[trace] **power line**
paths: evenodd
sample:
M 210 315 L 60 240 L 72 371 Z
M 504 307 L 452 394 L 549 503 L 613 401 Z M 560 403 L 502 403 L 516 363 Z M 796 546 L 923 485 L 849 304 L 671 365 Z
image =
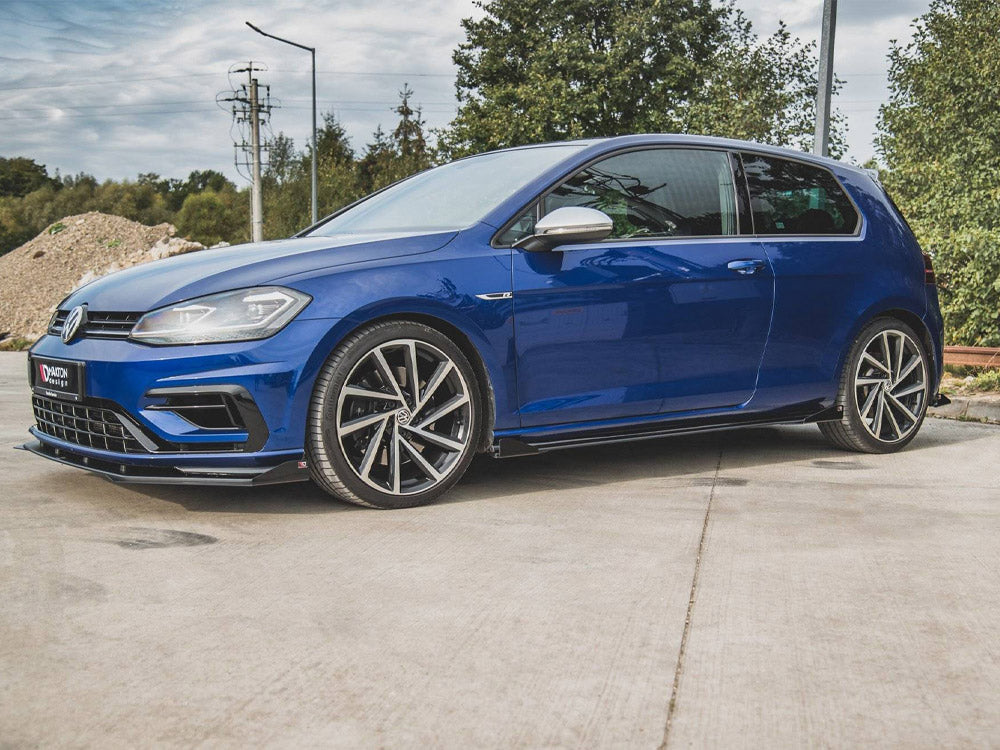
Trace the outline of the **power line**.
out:
M 50 89 L 97 85 L 111 85 L 121 83 L 139 82 L 211 77 L 219 77 L 219 73 L 191 73 L 168 76 L 134 77 L 130 78 L 115 78 L 23 86 L 1 87 L 0 91 L 20 91 L 42 89 Z M 377 77 L 381 76 L 423 78 L 437 77 L 446 78 L 454 78 L 455 73 L 434 73 L 412 72 L 327 70 L 316 73 L 326 75 L 355 76 L 365 77 L 372 76 Z M 302 71 L 286 69 L 275 71 L 296 74 L 311 74 L 311 71 Z
M 137 112 L 110 112 L 63 114 L 57 120 L 87 118 L 98 120 L 108 118 L 131 117 L 137 118 L 153 116 L 176 114 L 207 114 L 217 110 L 212 107 L 206 108 L 193 108 Z M 392 107 L 387 103 L 385 107 L 360 107 L 348 106 L 344 107 L 336 106 L 330 107 L 336 112 L 379 112 L 388 113 L 392 111 Z M 448 109 L 421 109 L 424 114 L 447 114 L 456 111 L 457 107 Z M 0 121 L 22 121 L 33 118 L 32 114 L 20 116 L 0 116 Z M 297 110 L 305 110 L 311 108 L 302 104 L 302 106 L 283 106 L 282 109 Z
M 140 117 L 167 114 L 206 113 L 213 111 L 211 108 L 200 108 L 192 109 L 187 109 L 164 110 L 129 113 L 105 113 L 83 114 L 67 114 L 61 115 L 58 119 L 65 119 L 86 118 L 101 119 L 111 117 Z M 0 120 L 23 120 L 31 118 L 31 114 L 27 116 L 0 116 Z
M 191 73 L 166 76 L 134 77 L 130 78 L 114 78 L 22 86 L 0 87 L 0 92 L 67 88 L 80 86 L 109 85 L 125 83 L 215 77 L 219 77 L 217 73 Z M 372 77 L 427 78 L 455 78 L 455 73 L 435 73 L 395 71 L 318 70 L 317 74 L 341 76 Z M 885 77 L 888 72 L 847 72 L 837 71 L 835 75 L 849 77 Z M 298 75 L 309 75 L 311 71 L 284 69 L 277 69 L 273 71 Z
M 7 108 L 3 112 L 11 113 L 26 112 L 48 112 L 54 109 L 63 110 L 75 110 L 108 109 L 117 111 L 129 107 L 168 106 L 195 104 L 204 104 L 206 99 L 195 99 L 193 100 L 171 100 L 152 102 L 123 104 L 79 105 L 63 104 L 33 107 L 15 108 Z M 335 107 L 367 104 L 393 107 L 397 105 L 399 101 L 379 100 L 329 100 L 324 103 Z M 299 109 L 303 107 L 283 104 L 285 101 L 298 102 L 311 102 L 309 98 L 293 97 L 282 101 L 282 108 L 293 109 Z M 420 104 L 421 108 L 425 106 L 442 106 L 455 107 L 455 102 L 428 102 Z M 134 114 L 144 114 L 142 111 Z
M 95 85 L 106 85 L 119 83 L 153 81 L 184 78 L 209 77 L 219 77 L 219 73 L 194 73 L 169 76 L 159 76 L 132 78 L 117 78 L 79 82 L 51 84 L 9 87 L 0 88 L 0 91 L 16 91 L 60 88 Z
M 70 109 L 74 110 L 89 109 L 108 109 L 119 110 L 127 107 L 168 106 L 195 104 L 204 104 L 206 100 L 202 98 L 189 100 L 172 100 L 164 101 L 111 104 L 80 105 L 72 104 L 55 104 L 44 106 L 16 108 L 5 108 L 3 112 L 46 112 L 55 109 Z
M 318 70 L 317 73 L 328 75 L 357 76 L 363 77 L 374 76 L 411 77 L 415 78 L 430 77 L 455 78 L 455 73 L 427 73 L 392 71 L 360 71 L 338 70 Z M 310 74 L 310 71 L 301 71 L 289 69 L 275 69 L 275 72 L 279 72 L 295 74 Z

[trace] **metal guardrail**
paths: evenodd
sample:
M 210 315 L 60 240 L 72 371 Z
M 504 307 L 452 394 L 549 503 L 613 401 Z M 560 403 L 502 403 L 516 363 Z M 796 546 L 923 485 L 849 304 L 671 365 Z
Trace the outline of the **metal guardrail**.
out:
M 1000 348 L 984 347 L 945 346 L 943 352 L 945 365 L 988 367 L 1000 368 Z

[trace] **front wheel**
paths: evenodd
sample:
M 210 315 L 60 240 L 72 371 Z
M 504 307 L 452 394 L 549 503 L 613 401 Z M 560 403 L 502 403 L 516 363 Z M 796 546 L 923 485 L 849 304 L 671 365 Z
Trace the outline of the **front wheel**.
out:
M 350 336 L 330 357 L 317 377 L 307 425 L 306 446 L 311 475 L 318 485 L 336 497 L 360 505 L 379 508 L 405 508 L 430 503 L 459 480 L 474 456 L 480 431 L 480 407 L 479 388 L 474 369 L 457 345 L 437 330 L 415 322 L 391 321 L 372 325 Z
M 842 371 L 838 400 L 844 414 L 839 422 L 819 422 L 819 428 L 832 443 L 847 450 L 872 453 L 887 453 L 899 450 L 915 437 L 923 421 L 928 403 L 929 381 L 928 355 L 919 337 L 908 325 L 893 319 L 877 319 L 864 328 L 855 341 Z

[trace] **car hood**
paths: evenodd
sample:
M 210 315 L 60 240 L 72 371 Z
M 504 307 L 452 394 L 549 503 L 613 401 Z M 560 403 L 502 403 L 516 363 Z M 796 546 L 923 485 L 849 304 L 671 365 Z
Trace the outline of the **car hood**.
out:
M 280 282 L 281 278 L 306 272 L 433 251 L 445 245 L 456 235 L 455 231 L 429 234 L 400 233 L 368 235 L 313 236 L 203 250 L 140 265 L 103 277 L 73 292 L 64 302 L 63 308 L 86 303 L 91 310 L 140 312 L 211 293 Z

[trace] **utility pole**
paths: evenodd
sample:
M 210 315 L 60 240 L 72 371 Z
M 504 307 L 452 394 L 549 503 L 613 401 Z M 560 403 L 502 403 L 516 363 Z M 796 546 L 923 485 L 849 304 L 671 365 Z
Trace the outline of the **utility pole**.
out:
M 279 37 L 264 31 L 247 20 L 246 25 L 256 32 L 264 36 L 290 45 L 310 52 L 312 63 L 312 144 L 311 183 L 311 221 L 314 225 L 318 220 L 318 167 L 317 144 L 317 115 L 316 92 L 316 48 L 308 46 Z
M 251 182 L 251 241 L 258 242 L 263 239 L 262 182 L 262 170 L 266 163 L 263 154 L 267 152 L 269 147 L 262 139 L 261 127 L 267 124 L 273 105 L 270 98 L 270 86 L 260 84 L 254 73 L 264 71 L 266 67 L 251 61 L 242 67 L 230 66 L 230 81 L 234 74 L 247 73 L 247 82 L 238 85 L 231 82 L 233 89 L 219 94 L 216 99 L 219 104 L 230 103 L 234 126 L 239 130 L 234 146 L 236 167 L 239 174 Z
M 261 242 L 263 238 L 262 194 L 261 185 L 261 156 L 260 125 L 258 89 L 258 79 L 251 77 L 249 86 L 251 143 L 252 177 L 251 194 L 252 242 Z
M 829 152 L 829 143 L 832 91 L 833 83 L 834 44 L 836 24 L 837 0 L 824 0 L 819 68 L 814 146 L 814 153 L 826 157 Z

